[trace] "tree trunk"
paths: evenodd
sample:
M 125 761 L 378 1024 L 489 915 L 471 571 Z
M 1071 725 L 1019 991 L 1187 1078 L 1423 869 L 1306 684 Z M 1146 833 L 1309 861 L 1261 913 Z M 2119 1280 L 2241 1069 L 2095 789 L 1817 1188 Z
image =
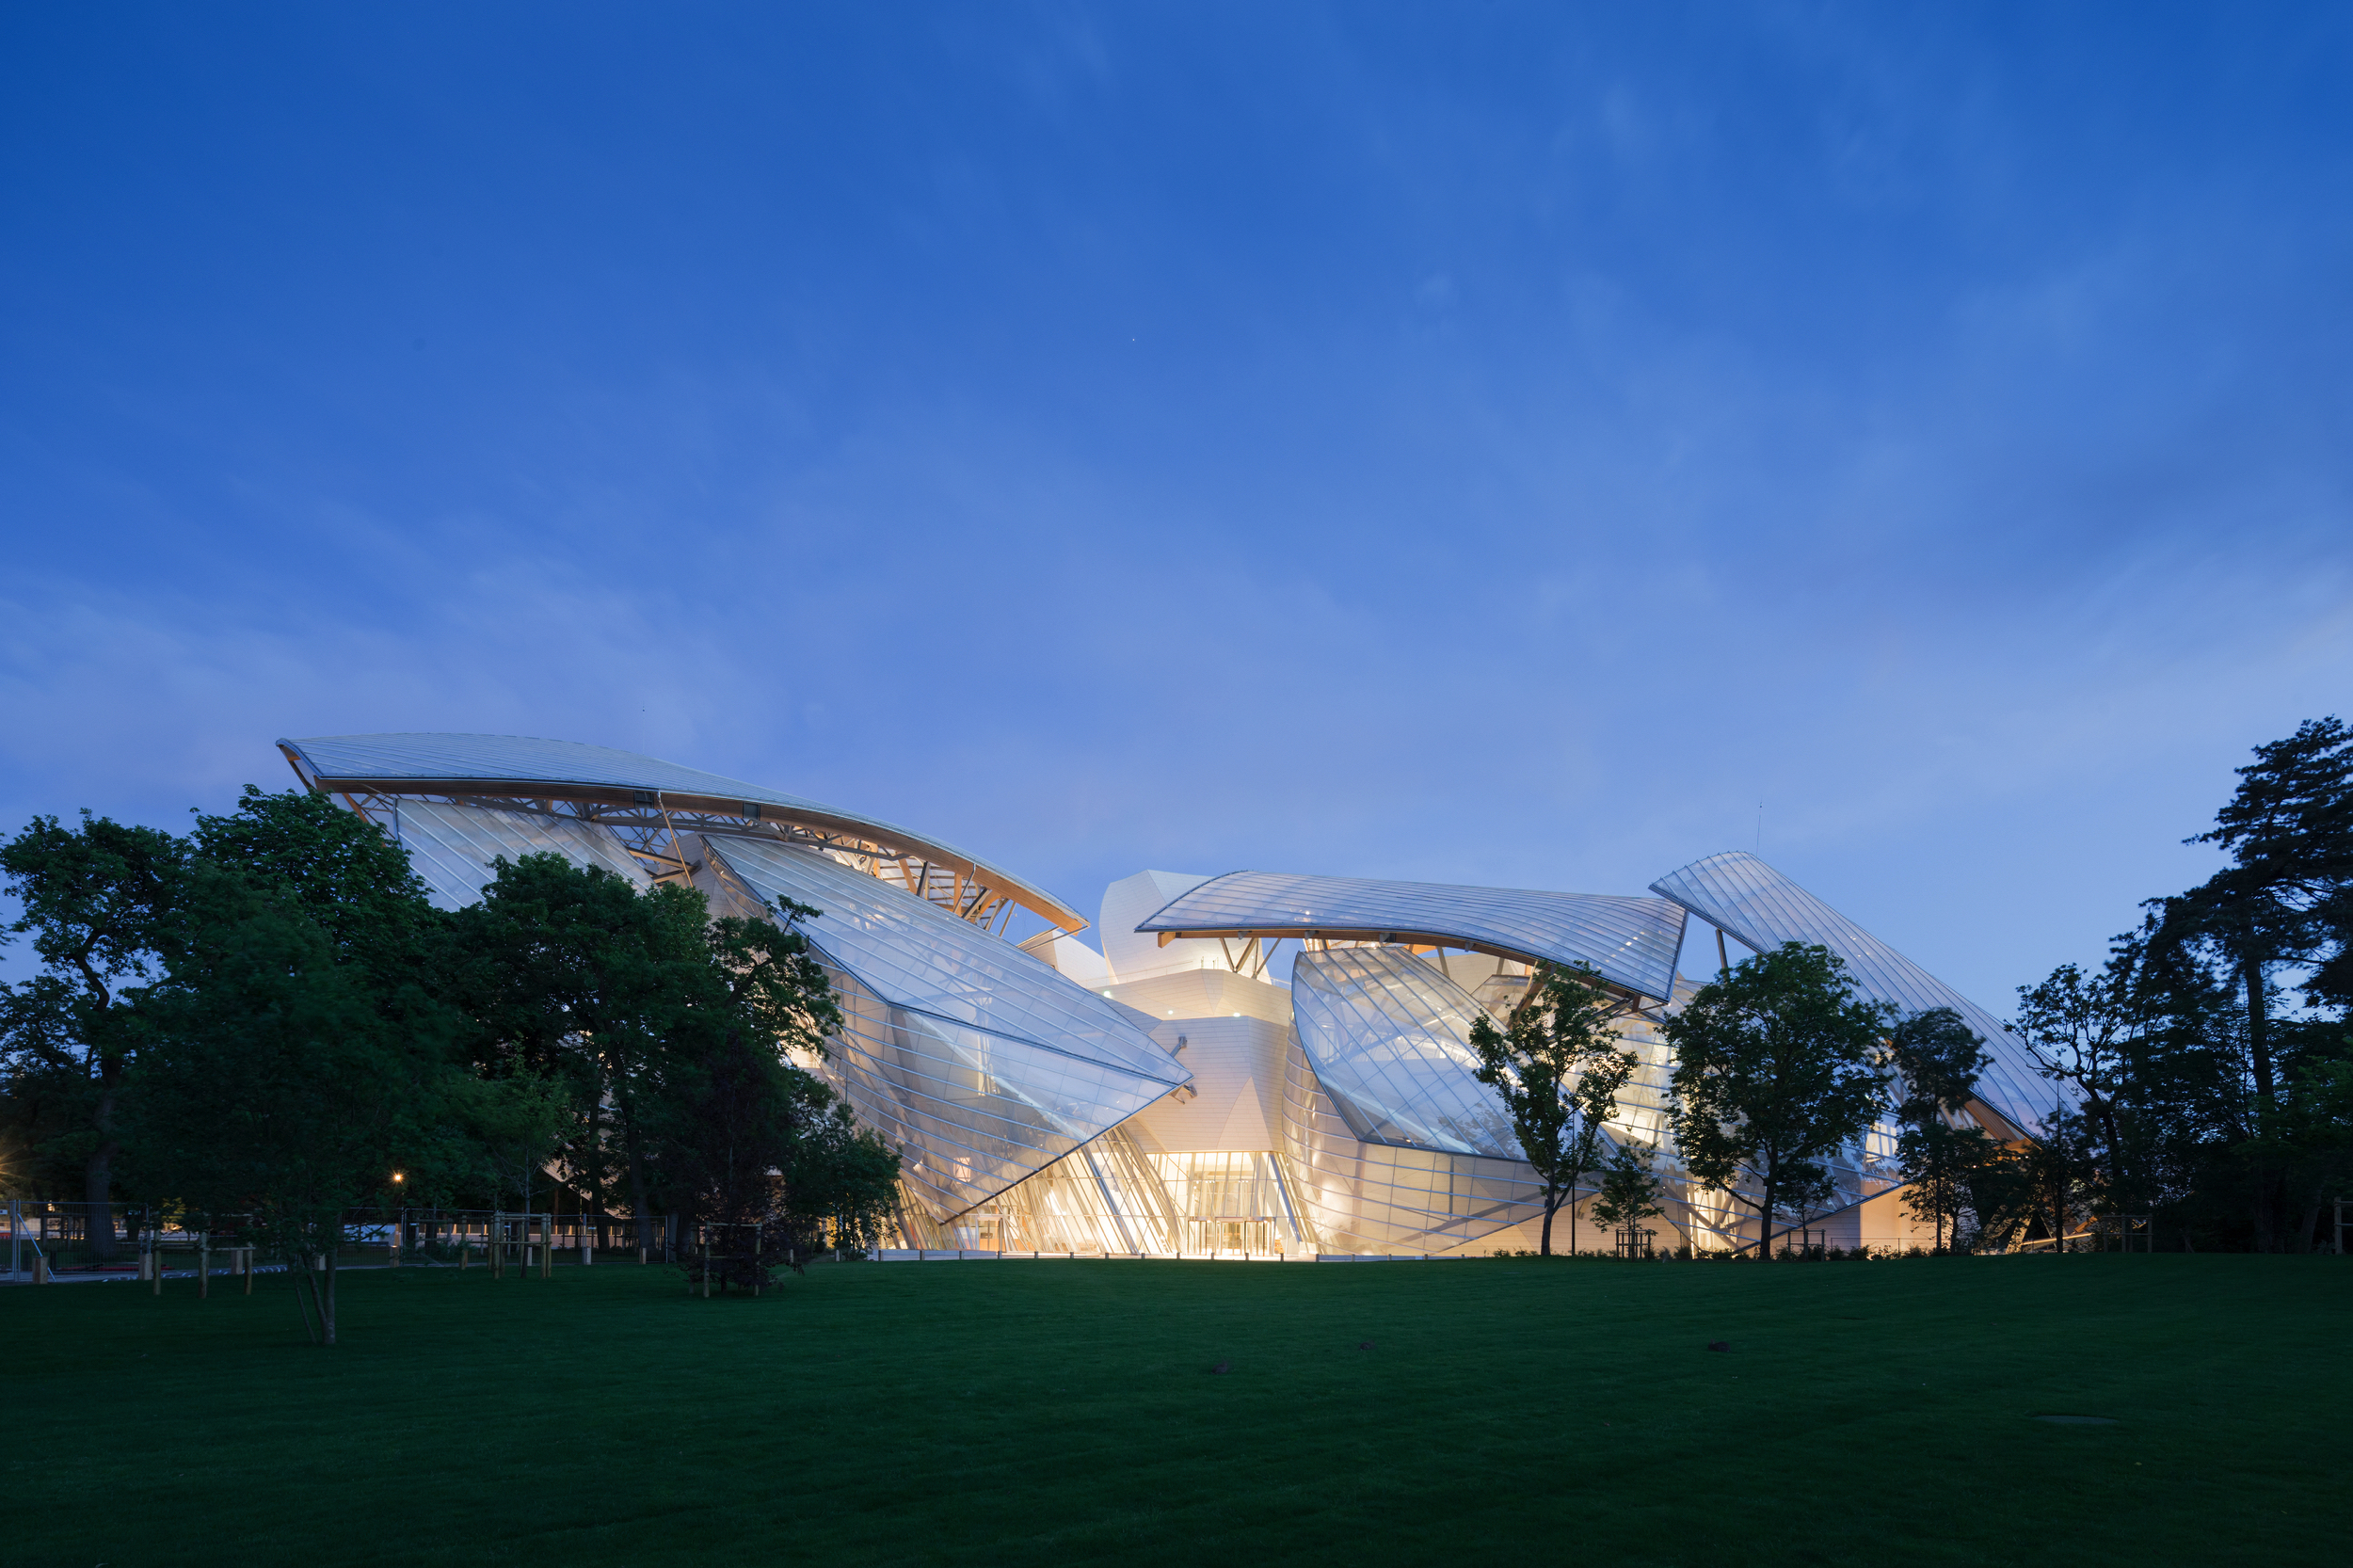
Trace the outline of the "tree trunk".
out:
M 2304 1206 L 2301 1221 L 2295 1233 L 2295 1251 L 2298 1253 L 2310 1253 L 2317 1251 L 2315 1234 L 2319 1222 L 2323 1200 L 2324 1185 L 2315 1183 L 2311 1189 L 2308 1202 Z
M 111 1210 L 111 1159 L 120 1146 L 111 1140 L 103 1140 L 91 1155 L 86 1168 L 85 1188 L 86 1229 L 93 1262 L 110 1262 L 116 1255 L 113 1217 Z M 111 1108 L 111 1095 L 101 1099 L 102 1108 Z
M 1559 1205 L 1558 1195 L 1554 1190 L 1547 1188 L 1545 1200 L 1545 1210 L 1540 1234 L 1540 1256 L 1551 1256 L 1551 1237 L 1554 1216 Z
M 1771 1258 L 1770 1245 L 1775 1189 L 1769 1183 L 1764 1189 L 1759 1206 L 1760 1219 L 1760 1240 L 1758 1256 L 1760 1260 L 1769 1262 Z
M 321 1296 L 320 1313 L 323 1326 L 323 1344 L 331 1347 L 336 1343 L 336 1283 L 337 1270 L 336 1246 L 331 1240 L 326 1257 L 325 1287 Z
M 2088 1107 L 2099 1122 L 2108 1153 L 2108 1201 L 2112 1210 L 2121 1205 L 2122 1185 L 2121 1166 L 2121 1151 L 2117 1124 L 2112 1104 L 2105 1097 L 2087 1093 Z
M 632 1192 L 632 1207 L 636 1219 L 641 1246 L 652 1246 L 649 1205 L 642 1153 L 632 1128 L 628 1137 L 629 1171 Z
M 2055 1254 L 2063 1254 L 2066 1249 L 2065 1216 L 2066 1154 L 2063 1144 L 2055 1144 L 2051 1150 L 2051 1187 L 2054 1248 Z
M 2243 961 L 2243 975 L 2248 996 L 2249 1040 L 2251 1064 L 2256 1089 L 2264 1110 L 2268 1110 L 2273 1106 L 2274 1078 L 2268 1045 L 2267 1002 L 2262 959 L 2253 950 L 2253 936 L 2249 932 L 2249 952 Z
M 2279 1251 L 2275 1222 L 2276 1210 L 2274 1196 L 2278 1184 L 2262 1160 L 2257 1158 L 2251 1166 L 2252 1215 L 2256 1251 L 2269 1254 Z

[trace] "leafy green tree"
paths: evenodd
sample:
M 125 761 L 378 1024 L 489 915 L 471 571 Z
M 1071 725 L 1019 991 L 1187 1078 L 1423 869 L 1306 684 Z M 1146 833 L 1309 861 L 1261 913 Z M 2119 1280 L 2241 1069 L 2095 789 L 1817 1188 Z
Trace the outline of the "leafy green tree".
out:
M 116 1254 L 112 1213 L 117 1162 L 122 1151 L 120 1113 L 126 1082 L 147 1033 L 146 991 L 160 975 L 175 931 L 174 907 L 188 854 L 184 840 L 157 829 L 121 824 L 86 812 L 75 829 L 44 815 L 0 849 L 0 877 L 21 904 L 20 916 L 0 938 L 29 934 L 43 971 L 16 986 L 0 986 L 0 1078 L 8 1119 L 38 1172 L 78 1187 L 94 1256 L 103 1261 Z
M 767 906 L 774 919 L 726 918 L 711 923 L 705 938 L 713 972 L 725 989 L 729 1028 L 744 1028 L 768 1049 L 813 1061 L 828 1055 L 830 1039 L 842 1028 L 842 1015 L 831 983 L 796 922 L 821 914 L 817 909 L 788 901 Z
M 1897 1160 L 1907 1184 L 1904 1206 L 1917 1219 L 1929 1221 L 1934 1228 L 1933 1249 L 1939 1253 L 1961 1246 L 1963 1213 L 1970 1209 L 1974 1186 L 1984 1170 L 2007 1158 L 2009 1151 L 1978 1127 L 1956 1125 L 1943 1116 L 1930 1116 L 1908 1123 L 1897 1137 Z
M 2040 1224 L 2051 1239 L 2054 1251 L 2065 1251 L 2074 1221 L 2097 1199 L 2096 1142 L 2085 1116 L 2059 1106 L 2034 1129 L 2035 1137 L 2015 1154 L 2024 1174 L 2030 1223 Z
M 527 1102 L 474 1080 L 460 1054 L 463 1019 L 446 998 L 437 964 L 444 918 L 432 908 L 404 853 L 368 821 L 302 791 L 270 794 L 249 788 L 232 813 L 199 818 L 164 980 L 152 990 L 153 1024 L 130 1093 L 131 1164 L 143 1187 L 243 1230 L 296 1265 L 296 1287 L 320 1342 L 337 1342 L 336 1256 L 353 1210 L 389 1196 L 395 1170 L 418 1197 L 446 1186 L 481 1159 L 486 1140 L 529 1111 Z
M 2255 747 L 2256 760 L 2239 770 L 2240 783 L 2209 831 L 2186 841 L 2217 844 L 2233 863 L 2186 897 L 2184 911 L 2201 933 L 2233 952 L 2243 968 L 2251 1061 L 2258 1094 L 2269 1099 L 2277 1085 L 2268 1035 L 2267 990 L 2262 971 L 2272 962 L 2289 962 L 2304 967 L 2313 1000 L 2329 1000 L 2342 975 L 2353 993 L 2353 923 L 2346 919 L 2353 893 L 2353 729 L 2330 716 L 2302 724 L 2292 736 Z
M 1593 1207 L 1594 1218 L 1612 1229 L 1639 1226 L 1642 1221 L 1664 1213 L 1659 1182 L 1652 1168 L 1656 1146 L 1630 1141 L 1620 1143 L 1603 1178 Z
M 2341 1011 L 2353 1002 L 2353 730 L 2332 716 L 2301 724 L 2292 736 L 2259 746 L 2211 830 L 2189 840 L 2217 844 L 2233 863 L 2187 893 L 2157 902 L 2152 946 L 2192 949 L 2212 956 L 2234 975 L 2242 1011 L 2242 1027 L 2213 1041 L 2213 1049 L 2243 1062 L 2246 1104 L 2227 1137 L 2234 1152 L 2206 1166 L 2208 1183 L 2233 1163 L 2244 1172 L 2246 1212 L 2259 1251 L 2306 1244 L 2308 1233 L 2291 1223 L 2297 1166 L 2268 1128 L 2301 1071 L 2300 1048 L 2316 1042 L 2328 1060 L 2335 1034 L 2326 1018 L 2281 1016 L 2282 977 L 2297 978 L 2308 1007 Z
M 2313 1238 L 2320 1226 L 2325 1195 L 2332 1192 L 2343 1192 L 2353 1176 L 2353 1037 L 2339 1021 L 2336 1054 L 2326 1058 L 2313 1051 L 2288 1089 L 2283 1104 L 2269 1117 L 2248 1154 L 2296 1177 L 2304 1206 L 2296 1230 L 2299 1240 Z
M 546 855 L 500 863 L 483 901 L 454 918 L 481 1063 L 494 1075 L 540 1075 L 566 1087 L 570 1111 L 561 1160 L 600 1207 L 620 1188 L 648 1246 L 658 1204 L 685 1219 L 766 1210 L 769 1176 L 816 1124 L 831 1093 L 787 1057 L 821 1058 L 841 1017 L 828 981 L 800 931 L 784 924 L 817 913 L 789 903 L 768 919 L 708 920 L 703 894 L 678 884 L 640 890 L 614 874 Z
M 614 1208 L 621 1192 L 638 1222 L 640 1245 L 651 1245 L 660 1155 L 675 1111 L 689 1092 L 696 1038 L 726 1028 L 725 985 L 713 972 L 702 896 L 690 888 L 668 884 L 644 891 L 602 868 L 576 866 L 555 854 L 497 861 L 482 902 L 456 912 L 451 922 L 458 994 L 474 1025 L 473 1053 L 482 1071 L 495 1079 L 540 1079 L 560 1085 L 568 1109 L 560 1147 L 561 1160 L 599 1208 Z
M 834 1246 L 860 1253 L 871 1251 L 897 1222 L 901 1157 L 871 1130 L 857 1126 L 848 1105 L 837 1102 L 795 1142 L 792 1163 L 786 1168 L 776 1217 L 804 1257 L 830 1239 Z
M 1958 1165 L 1957 1178 L 1965 1195 L 1962 1210 L 1973 1224 L 1958 1235 L 1954 1244 L 1960 1251 L 2004 1252 L 2023 1237 L 2041 1209 L 2041 1185 L 2027 1158 L 2033 1144 L 2019 1149 L 1989 1142 L 1990 1146 L 1970 1151 L 1983 1158 Z
M 332 939 L 290 897 L 209 867 L 190 879 L 185 937 L 154 998 L 158 1015 L 152 1043 L 139 1062 L 129 1110 L 132 1171 L 146 1191 L 167 1193 L 216 1224 L 234 1227 L 289 1261 L 323 1344 L 337 1340 L 335 1260 L 350 1210 L 384 1197 L 395 1170 L 431 1174 L 451 1153 L 451 1096 L 463 1076 L 440 1044 L 388 1017 L 362 972 L 335 962 Z
M 2243 1240 L 2255 1235 L 2255 1189 L 2263 1178 L 2233 1154 L 2254 1136 L 2259 1115 L 2245 1044 L 2247 1016 L 2237 996 L 2237 967 L 2211 949 L 2166 938 L 2163 913 L 2152 912 L 2139 931 L 2117 941 L 2137 953 L 2133 991 L 2139 1020 L 2126 1043 L 2124 1065 L 2117 1080 L 2109 1201 L 2115 1208 L 2148 1211 L 2179 1226 L 2184 1245 L 2224 1245 L 2226 1234 Z
M 2019 987 L 2020 1006 L 2015 1027 L 2043 1059 L 2045 1075 L 2073 1086 L 2103 1160 L 2102 1183 L 2106 1192 L 2118 1197 L 2127 1191 L 2121 1117 L 2122 1102 L 2147 1010 L 2140 993 L 2137 941 L 2121 939 L 2099 972 L 2088 976 L 2074 964 L 2062 964 L 2038 985 Z
M 1691 1176 L 1759 1212 L 1759 1257 L 1769 1257 L 1774 1215 L 1783 1208 L 1808 1208 L 1831 1191 L 1826 1159 L 1861 1138 L 1881 1108 L 1886 1080 L 1876 1064 L 1892 1024 L 1886 1009 L 1852 994 L 1842 960 L 1826 949 L 1793 942 L 1750 958 L 1699 989 L 1664 1029 L 1677 1057 L 1671 1085 L 1671 1119 L 1679 1150 Z M 1745 1180 L 1756 1196 L 1750 1198 L 1739 1190 Z
M 712 1273 L 724 1284 L 761 1286 L 779 1264 L 799 1271 L 831 1227 L 856 1237 L 849 1244 L 862 1247 L 895 1196 L 899 1159 L 877 1140 L 857 1130 L 848 1108 L 809 1073 L 783 1060 L 762 1038 L 730 1029 L 719 1050 L 697 1066 L 697 1084 L 668 1149 L 667 1175 L 685 1218 L 716 1226 Z M 699 1279 L 699 1258 L 687 1259 L 690 1276 Z
M 1564 1202 L 1574 1204 L 1578 1179 L 1601 1166 L 1607 1145 L 1604 1125 L 1615 1112 L 1615 1096 L 1639 1064 L 1621 1045 L 1610 1024 L 1626 1010 L 1591 969 L 1547 966 L 1501 1030 L 1483 1015 L 1474 1021 L 1470 1041 L 1481 1061 L 1476 1077 L 1496 1089 L 1512 1122 L 1524 1156 L 1543 1185 L 1540 1256 L 1549 1256 L 1553 1218 Z M 1572 1252 L 1576 1215 L 1572 1208 Z
M 1945 1251 L 1948 1231 L 1957 1240 L 1969 1176 L 1999 1148 L 1978 1126 L 1963 1124 L 1977 1079 L 1988 1061 L 1981 1040 L 1953 1009 L 1938 1007 L 1898 1020 L 1888 1035 L 1889 1058 L 1901 1088 L 1896 1110 L 1902 1128 L 1897 1139 L 1897 1161 L 1909 1187 L 1904 1202 L 1913 1214 L 1934 1224 L 1936 1251 Z
M 876 1208 L 895 1202 L 899 1157 L 856 1127 L 850 1109 L 798 1063 L 821 1059 L 842 1023 L 838 1000 L 796 921 L 819 912 L 791 902 L 769 907 L 774 920 L 722 919 L 707 934 L 713 973 L 726 986 L 727 1028 L 716 1050 L 697 1059 L 691 1100 L 675 1123 L 666 1163 L 681 1213 L 719 1220 L 731 1242 L 726 1256 L 744 1272 L 744 1283 L 760 1283 L 780 1259 L 795 1269 L 818 1247 L 829 1221 L 863 1235 L 872 1229 Z

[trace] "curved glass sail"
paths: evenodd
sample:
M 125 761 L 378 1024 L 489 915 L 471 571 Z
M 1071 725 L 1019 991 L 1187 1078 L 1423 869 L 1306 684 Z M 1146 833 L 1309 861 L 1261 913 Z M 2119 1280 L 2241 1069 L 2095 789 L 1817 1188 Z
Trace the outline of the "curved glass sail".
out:
M 1664 900 L 1244 872 L 1214 878 L 1182 894 L 1136 928 L 1140 932 L 1192 936 L 1290 936 L 1453 945 L 1523 960 L 1590 966 L 1612 984 L 1662 1001 L 1670 996 L 1685 920 L 1682 909 Z
M 953 873 L 1001 890 L 1060 929 L 1075 932 L 1085 928 L 1085 919 L 1028 881 L 911 829 L 751 783 L 609 747 L 542 738 L 450 733 L 390 733 L 281 739 L 277 744 L 307 785 L 352 797 L 480 794 L 630 803 L 664 813 L 706 812 L 716 824 L 741 821 L 748 836 L 764 836 L 760 824 L 797 823 L 896 847 L 890 853 L 918 853 Z
M 1913 1011 L 1951 1007 L 1983 1040 L 1991 1062 L 1978 1082 L 1978 1098 L 2022 1136 L 2043 1124 L 2051 1112 L 2057 1088 L 2041 1075 L 2041 1062 L 2030 1047 L 1997 1019 L 1754 856 L 1736 851 L 1706 857 L 1660 878 L 1651 888 L 1760 952 L 1792 941 L 1826 947 L 1846 962 L 1854 985 L 1862 994 Z
M 1399 947 L 1364 947 L 1301 953 L 1294 963 L 1292 991 L 1296 1034 L 1324 1089 L 1360 1140 L 1401 1146 L 1516 1160 L 1522 1155 L 1495 1091 L 1476 1079 L 1478 1057 L 1469 1043 L 1471 1025 L 1483 1012 L 1478 1001 L 1432 967 Z

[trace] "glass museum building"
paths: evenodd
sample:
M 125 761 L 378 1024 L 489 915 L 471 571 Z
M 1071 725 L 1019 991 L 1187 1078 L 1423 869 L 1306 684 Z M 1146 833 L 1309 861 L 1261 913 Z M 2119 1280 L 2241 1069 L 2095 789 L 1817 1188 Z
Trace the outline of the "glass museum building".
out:
M 1493 1090 L 1474 1078 L 1473 1020 L 1506 1016 L 1544 964 L 1588 968 L 1623 1005 L 1615 1028 L 1640 1063 L 1608 1136 L 1655 1147 L 1667 1204 L 1655 1244 L 1722 1251 L 1757 1242 L 1755 1210 L 1684 1177 L 1664 1116 L 1671 1054 L 1659 1029 L 1700 983 L 1676 971 L 1691 920 L 1714 967 L 1792 940 L 1825 946 L 1844 959 L 1857 992 L 1913 1011 L 1948 1006 L 1983 1038 L 1991 1061 L 1965 1115 L 2005 1142 L 2031 1137 L 2051 1111 L 2054 1091 L 2029 1047 L 1987 1013 L 1752 855 L 1721 853 L 1665 873 L 1641 896 L 1540 891 L 1241 871 L 1214 876 L 1144 871 L 1112 885 L 1099 901 L 1099 950 L 1074 938 L 1091 923 L 1079 910 L 1017 874 L 910 828 L 744 782 L 616 750 L 560 741 L 452 734 L 382 734 L 280 741 L 302 783 L 367 817 L 403 846 L 435 903 L 453 909 L 481 897 L 498 859 L 548 851 L 647 886 L 684 881 L 706 894 L 712 914 L 772 918 L 784 900 L 821 911 L 797 921 L 837 987 L 845 1025 L 815 1068 L 902 1157 L 899 1246 L 933 1252 L 1314 1257 L 1481 1254 L 1535 1246 L 1542 1191 Z M 1834 1197 L 1787 1221 L 1832 1246 L 1926 1244 L 1901 1203 L 1891 1116 L 1833 1160 Z M 1586 1188 L 1575 1205 L 1584 1249 L 1607 1246 Z M 1566 1208 L 1555 1221 L 1555 1250 L 1568 1245 Z

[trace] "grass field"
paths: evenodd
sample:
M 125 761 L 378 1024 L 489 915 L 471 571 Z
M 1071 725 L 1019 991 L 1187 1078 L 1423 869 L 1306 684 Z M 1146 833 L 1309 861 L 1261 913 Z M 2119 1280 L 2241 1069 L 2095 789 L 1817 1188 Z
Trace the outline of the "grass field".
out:
M 482 1271 L 345 1273 L 341 1348 L 309 1347 L 284 1278 L 200 1303 L 188 1282 L 4 1289 L 8 1516 L 0 1556 L 8 1564 L 744 1561 L 1214 1564 L 1508 1561 L 1628 1564 L 2342 1562 L 2353 1554 L 2353 1269 L 2334 1257 L 2078 1256 L 1740 1266 L 1513 1260 L 1305 1266 L 1106 1261 L 821 1266 L 763 1298 L 692 1299 L 673 1270 L 619 1265 L 493 1283 Z M 2114 1425 L 2051 1425 L 2044 1414 L 2107 1416 Z

